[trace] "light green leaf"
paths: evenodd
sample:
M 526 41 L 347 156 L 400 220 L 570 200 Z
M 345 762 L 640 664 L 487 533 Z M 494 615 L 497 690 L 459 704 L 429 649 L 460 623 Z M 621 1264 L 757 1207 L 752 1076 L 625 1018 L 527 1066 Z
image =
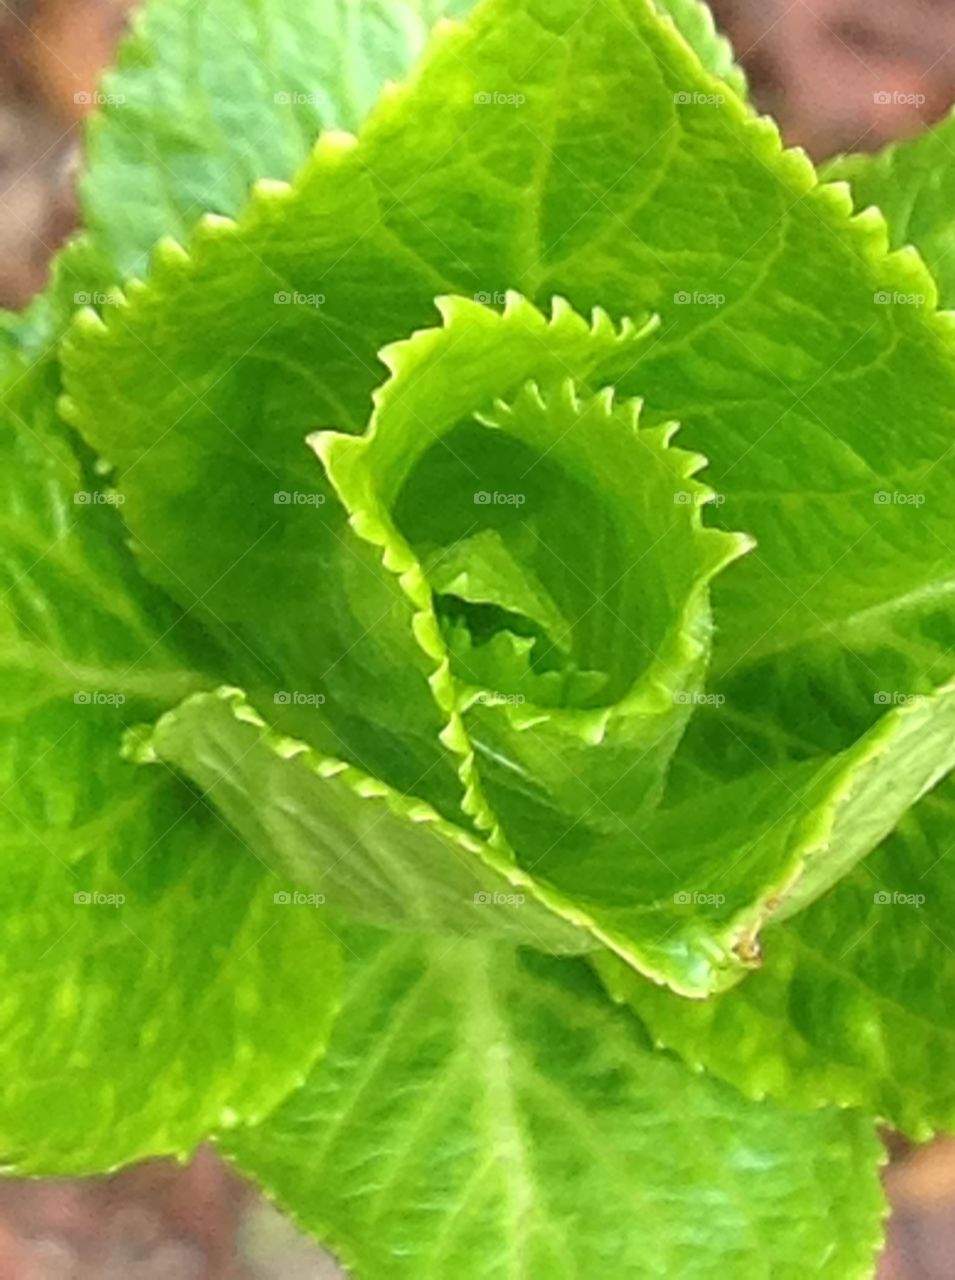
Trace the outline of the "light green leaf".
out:
M 280 0 L 152 0 L 134 13 L 131 30 L 96 96 L 98 108 L 86 124 L 85 169 L 79 188 L 83 233 L 54 260 L 53 286 L 36 300 L 19 329 L 19 340 L 33 355 L 48 346 L 77 304 L 89 303 L 100 309 L 114 304 L 117 284 L 144 271 L 150 250 L 162 236 L 186 236 L 205 213 L 233 214 L 243 206 L 251 184 L 262 178 L 288 179 L 306 157 L 322 128 L 357 128 L 387 81 L 402 78 L 420 55 L 432 25 L 443 17 L 462 17 L 475 0 L 298 0 L 292 7 Z
M 346 998 L 325 1062 L 295 1095 L 258 1127 L 237 1129 L 222 1140 L 224 1152 L 333 1249 L 360 1280 L 515 1277 L 778 1277 L 829 1276 L 839 1280 L 869 1275 L 883 1206 L 875 1169 L 881 1156 L 870 1122 L 858 1114 L 827 1111 L 806 1114 L 746 1102 L 733 1091 L 650 1049 L 637 1022 L 608 1004 L 584 965 L 472 942 L 423 941 L 349 932 Z
M 703 0 L 653 0 L 657 9 L 671 18 L 680 34 L 694 51 L 705 68 L 723 80 L 742 99 L 747 99 L 748 92 L 745 74 L 742 69 L 734 60 L 733 50 L 728 39 L 717 31 L 710 6 Z
M 122 278 L 142 271 L 151 246 L 164 235 L 184 236 L 206 211 L 231 215 L 243 206 L 252 183 L 264 177 L 287 179 L 305 158 L 322 128 L 357 129 L 386 82 L 404 76 L 423 50 L 431 25 L 442 16 L 459 17 L 472 7 L 474 0 L 351 0 L 346 4 L 307 0 L 292 7 L 277 0 L 158 0 L 143 9 L 102 87 L 105 104 L 88 129 L 88 175 L 82 187 L 87 227 L 91 239 Z
M 273 853 L 293 883 L 322 892 L 329 908 L 368 922 L 408 930 L 463 935 L 478 934 L 529 943 L 545 951 L 577 953 L 595 945 L 589 936 L 535 901 L 533 882 L 479 839 L 442 818 L 422 800 L 402 796 L 340 761 L 319 755 L 302 742 L 273 734 L 237 690 L 224 690 L 216 695 L 198 695 L 164 717 L 136 752 L 141 760 L 161 759 L 193 780 L 252 847 Z
M 955 698 L 948 690 L 934 699 L 893 711 L 851 749 L 828 761 L 811 760 L 780 770 L 768 768 L 728 781 L 710 778 L 699 768 L 700 789 L 681 801 L 664 804 L 638 833 L 631 831 L 631 847 L 579 827 L 553 843 L 534 868 L 538 881 L 558 887 L 567 900 L 585 905 L 602 941 L 642 972 L 689 996 L 727 988 L 760 962 L 760 933 L 766 923 L 801 911 L 887 835 L 903 813 L 952 768 Z
M 914 244 L 926 261 L 938 285 L 941 306 L 955 306 L 955 117 L 950 116 L 927 132 L 892 144 L 875 154 L 851 154 L 836 157 L 824 166 L 824 174 L 828 181 L 848 181 L 857 208 L 877 206 L 886 217 L 893 249 Z
M 422 565 L 435 598 L 446 597 L 460 604 L 491 606 L 511 616 L 507 621 L 523 619 L 529 631 L 528 638 L 532 644 L 541 640 L 551 653 L 566 653 L 573 627 L 537 576 L 524 566 L 496 528 L 486 528 L 475 534 L 466 534 L 446 547 L 439 547 L 428 555 Z M 494 499 L 491 493 L 483 492 L 474 496 L 474 502 Z
M 639 978 L 610 955 L 594 961 L 609 990 L 634 1008 L 658 1042 L 673 1049 L 695 1067 L 704 1067 L 751 1097 L 771 1097 L 795 1106 L 829 1104 L 861 1107 L 920 1141 L 955 1125 L 955 1097 L 949 1073 L 938 1068 L 953 1053 L 955 1022 L 950 994 L 955 977 L 955 939 L 951 865 L 955 783 L 949 780 L 921 802 L 888 841 L 819 902 L 783 925 L 766 930 L 764 968 L 735 991 L 703 1002 L 682 1000 Z
M 276 906 L 272 895 L 288 886 L 239 841 L 204 800 L 163 765 L 146 771 L 120 759 L 125 729 L 208 682 L 205 666 L 215 658 L 184 616 L 136 576 L 107 477 L 84 475 L 48 415 L 52 398 L 39 369 L 6 378 L 0 445 L 4 540 L 0 566 L 0 742 L 0 840 L 5 903 L 0 924 L 0 1037 L 4 1083 L 0 1117 L 0 1157 L 9 1171 L 52 1174 L 100 1171 L 150 1154 L 188 1154 L 212 1127 L 263 1115 L 299 1081 L 323 1046 L 337 995 L 337 947 L 315 908 Z M 306 987 L 298 979 L 304 963 L 314 976 Z

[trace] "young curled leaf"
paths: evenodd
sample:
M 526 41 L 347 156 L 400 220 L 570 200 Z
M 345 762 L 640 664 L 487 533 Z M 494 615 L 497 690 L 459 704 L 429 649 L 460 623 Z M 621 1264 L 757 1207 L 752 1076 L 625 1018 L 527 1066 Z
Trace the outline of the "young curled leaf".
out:
M 705 700 L 705 677 L 712 631 L 709 580 L 750 546 L 747 538 L 704 527 L 701 511 L 713 495 L 693 477 L 706 460 L 674 447 L 675 424 L 642 429 L 638 400 L 617 402 L 601 371 L 627 347 L 639 349 L 654 325 L 624 325 L 618 335 L 600 312 L 590 326 L 558 300 L 549 323 L 527 300 L 511 293 L 503 315 L 460 297 L 439 301 L 444 323 L 382 353 L 393 376 L 375 396 L 375 409 L 366 435 L 322 433 L 312 441 L 357 533 L 376 547 L 416 607 L 415 633 L 435 664 L 431 686 L 449 721 L 445 739 L 460 750 L 467 811 L 519 864 L 547 879 L 550 858 L 571 836 L 583 862 L 596 846 L 628 850 L 633 872 L 644 854 L 638 832 L 659 805 L 671 756 L 695 707 Z

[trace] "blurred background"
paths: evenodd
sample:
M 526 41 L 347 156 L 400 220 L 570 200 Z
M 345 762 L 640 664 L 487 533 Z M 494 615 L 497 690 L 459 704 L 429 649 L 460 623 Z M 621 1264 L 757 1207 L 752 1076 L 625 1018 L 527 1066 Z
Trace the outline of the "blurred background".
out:
M 205 1149 L 186 1169 L 160 1160 L 110 1177 L 86 1180 L 0 1181 L 0 1280 L 331 1280 L 341 1274 L 335 1265 Z M 955 0 L 711 0 L 711 6 L 746 68 L 756 102 L 780 122 L 787 142 L 804 146 L 816 160 L 844 150 L 875 150 L 893 138 L 912 135 L 943 116 L 955 100 Z M 75 224 L 74 180 L 81 162 L 82 122 L 100 70 L 108 61 L 136 0 L 0 0 L 0 306 L 21 307 L 45 282 L 50 256 Z M 955 1275 L 955 1140 L 946 1139 L 916 1150 L 886 1134 L 891 1159 L 885 1174 L 894 1214 L 878 1280 L 952 1280 Z M 892 95 L 888 106 L 875 102 L 876 93 Z

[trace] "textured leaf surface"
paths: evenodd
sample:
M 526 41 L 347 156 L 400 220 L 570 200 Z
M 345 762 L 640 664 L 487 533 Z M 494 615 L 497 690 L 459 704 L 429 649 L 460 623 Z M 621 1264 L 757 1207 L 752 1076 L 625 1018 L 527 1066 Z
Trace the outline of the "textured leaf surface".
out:
M 162 235 L 185 235 L 210 209 L 221 215 L 241 208 L 254 179 L 289 177 L 309 152 L 320 129 L 340 125 L 357 126 L 386 80 L 403 75 L 418 56 L 435 21 L 469 11 L 474 0 L 352 0 L 342 4 L 313 0 L 291 7 L 274 0 L 155 0 L 141 9 L 99 96 L 103 103 L 88 124 L 86 171 L 81 187 L 84 232 L 57 259 L 54 283 L 27 314 L 4 326 L 11 347 L 45 358 L 78 302 L 106 311 L 118 303 L 117 281 L 144 269 L 149 251 Z M 324 553 L 327 572 L 343 585 L 339 603 L 323 605 L 325 661 L 316 673 L 313 645 L 293 623 L 267 655 L 235 628 L 230 678 L 256 687 L 262 702 L 279 706 L 278 720 L 332 751 L 367 752 L 371 765 L 408 789 L 419 787 L 437 804 L 455 812 L 459 793 L 454 773 L 443 779 L 435 737 L 441 725 L 431 708 L 413 645 L 402 651 L 403 630 L 387 626 L 400 592 L 385 581 L 374 587 L 375 561 L 330 536 Z M 316 504 L 326 501 L 320 485 L 290 492 L 274 483 L 265 498 L 272 531 L 285 527 L 307 539 Z M 316 700 L 326 699 L 339 710 L 333 726 L 317 729 Z M 281 661 L 285 646 L 308 650 L 304 662 Z M 356 678 L 363 681 L 362 715 L 350 696 Z M 200 617 L 204 603 L 193 593 L 184 606 Z M 344 707 L 335 700 L 335 687 L 350 678 Z M 239 462 L 259 461 L 252 452 L 239 448 Z M 281 467 L 261 464 L 276 481 Z M 243 555 L 237 547 L 228 576 Z
M 109 307 L 120 282 L 143 271 L 152 246 L 165 235 L 185 236 L 205 213 L 233 214 L 245 203 L 250 185 L 260 178 L 288 179 L 305 158 L 322 128 L 357 128 L 386 81 L 404 76 L 420 54 L 432 24 L 443 16 L 460 17 L 474 5 L 472 0 L 300 0 L 153 0 L 134 12 L 131 32 L 121 45 L 116 68 L 107 73 L 86 129 L 85 174 L 80 183 L 83 232 L 54 262 L 53 286 L 31 306 L 17 339 L 33 352 L 51 342 L 77 302 Z
M 253 847 L 272 851 L 294 883 L 322 892 L 330 908 L 378 925 L 440 933 L 487 935 L 532 945 L 546 951 L 578 953 L 595 945 L 589 935 L 535 902 L 531 880 L 468 832 L 445 821 L 421 800 L 399 796 L 383 784 L 336 760 L 318 755 L 303 743 L 271 733 L 237 690 L 226 690 L 216 695 L 198 695 L 163 718 L 150 738 L 144 758 L 160 758 L 195 781 Z
M 125 729 L 209 681 L 205 664 L 213 659 L 180 613 L 137 576 L 106 481 L 83 475 L 62 436 L 49 429 L 50 393 L 39 370 L 28 375 L 8 372 L 0 446 L 5 540 L 0 564 L 0 853 L 3 859 L 4 908 L 0 922 L 0 1039 L 5 1082 L 0 1110 L 0 1160 L 13 1171 L 50 1173 L 101 1170 L 148 1154 L 189 1152 L 213 1126 L 265 1113 L 295 1085 L 322 1047 L 337 993 L 337 949 L 315 908 L 277 906 L 272 897 L 287 884 L 243 846 L 201 798 L 163 765 L 146 771 L 120 758 Z M 315 976 L 307 988 L 293 978 L 305 963 Z
M 333 1249 L 362 1280 L 426 1277 L 651 1276 L 830 1277 L 839 1280 L 868 1274 L 882 1210 L 875 1165 L 880 1157 L 870 1122 L 857 1114 L 829 1111 L 806 1115 L 743 1101 L 735 1092 L 650 1049 L 636 1021 L 608 1005 L 583 964 L 467 942 L 453 944 L 349 933 L 347 994 L 324 1067 L 258 1128 L 235 1130 L 222 1141 L 225 1151 Z
M 919 1140 L 955 1125 L 955 1094 L 949 1073 L 938 1068 L 951 1055 L 955 1025 L 949 993 L 955 974 L 951 864 L 955 785 L 949 780 L 920 803 L 889 840 L 825 897 L 785 924 L 765 931 L 765 967 L 733 993 L 702 1002 L 681 1000 L 641 980 L 610 956 L 595 961 L 610 990 L 634 1008 L 658 1041 L 737 1086 L 749 1096 L 776 1098 L 795 1105 L 858 1105 Z
M 784 799 L 799 826 L 813 825 L 802 782 L 819 765 L 829 787 L 851 753 L 906 738 L 885 706 L 924 694 L 916 719 L 945 736 L 955 623 L 948 603 L 954 558 L 946 523 L 955 485 L 951 443 L 954 369 L 946 322 L 925 307 L 877 303 L 880 289 L 934 291 L 922 265 L 906 255 L 891 257 L 879 219 L 852 219 L 844 192 L 818 186 L 805 158 L 780 150 L 776 133 L 702 71 L 681 40 L 640 0 L 593 6 L 490 0 L 464 29 L 444 29 L 412 86 L 386 95 L 359 142 L 328 134 L 291 189 L 266 183 L 236 226 L 217 218 L 201 224 L 187 254 L 169 244 L 156 256 L 151 283 L 77 329 L 67 352 L 74 421 L 119 467 L 129 499 L 124 510 L 149 570 L 184 601 L 196 597 L 269 666 L 309 680 L 317 650 L 335 663 L 340 705 L 376 721 L 369 704 L 384 680 L 365 678 L 353 642 L 375 646 L 376 628 L 328 616 L 343 600 L 353 613 L 364 592 L 325 588 L 356 549 L 334 503 L 274 522 L 273 493 L 320 488 L 302 440 L 316 425 L 361 431 L 382 345 L 430 322 L 432 296 L 449 289 L 494 299 L 511 285 L 541 299 L 563 293 L 581 310 L 601 301 L 615 318 L 656 307 L 664 320 L 655 342 L 613 371 L 620 393 L 644 396 L 647 425 L 682 421 L 681 447 L 700 448 L 712 461 L 708 479 L 724 500 L 720 521 L 755 535 L 759 549 L 714 586 L 720 707 L 696 715 L 675 764 L 672 805 L 690 801 L 702 777 Z M 422 771 L 441 784 L 426 798 L 448 816 L 457 800 L 444 758 L 411 752 L 414 768 L 398 776 L 408 746 L 397 725 L 390 745 L 336 714 L 330 691 L 324 714 L 347 759 L 407 791 Z M 887 802 L 841 846 L 853 858 L 892 825 L 893 788 L 872 787 Z M 803 903 L 845 869 L 843 858 L 819 858 L 797 894 L 780 868 L 790 907 Z M 904 808 L 945 771 L 947 760 L 923 760 L 899 793 Z M 736 809 L 715 808 L 712 823 L 731 834 L 726 865 L 752 853 L 735 830 Z M 374 661 L 424 680 L 396 639 L 381 640 Z M 718 981 L 705 965 L 736 965 L 723 948 L 700 964 L 677 959 L 697 987 Z M 433 728 L 415 691 L 409 690 L 411 736 L 420 748 Z M 728 913 L 744 909 L 732 883 L 692 888 L 725 897 Z M 622 98 L 639 105 L 621 131 L 615 107 Z M 261 603 L 276 597 L 301 603 L 278 614 Z M 401 603 L 381 597 L 398 633 Z M 898 766 L 879 748 L 887 777 Z
M 844 180 L 849 183 L 857 207 L 877 206 L 887 219 L 893 249 L 913 244 L 924 257 L 938 285 L 941 306 L 955 306 L 955 119 L 950 117 L 925 133 L 890 145 L 876 154 L 853 154 L 836 157 L 825 166 L 825 176 L 830 180 Z
M 461 773 L 476 792 L 484 792 L 506 838 L 514 827 L 533 833 L 535 861 L 551 831 L 580 826 L 601 794 L 607 813 L 625 830 L 640 823 L 659 798 L 666 766 L 704 682 L 710 635 L 708 583 L 749 548 L 746 538 L 704 528 L 700 512 L 708 490 L 691 478 L 705 460 L 672 446 L 676 424 L 644 431 L 638 401 L 617 403 L 602 371 L 645 336 L 626 322 L 619 335 L 599 312 L 591 325 L 557 303 L 550 322 L 518 295 L 511 295 L 504 316 L 461 298 L 441 301 L 445 324 L 382 353 L 393 375 L 375 396 L 375 409 L 364 437 L 324 432 L 312 441 L 360 536 L 378 549 L 416 607 L 415 632 L 437 665 L 432 684 L 465 755 Z M 505 571 L 497 599 L 483 600 L 468 576 L 436 580 L 431 563 L 464 547 L 481 582 L 490 582 L 495 562 L 468 541 L 475 529 L 490 533 L 529 577 L 520 589 Z M 532 701 L 506 683 L 485 684 L 497 664 L 483 655 L 484 646 L 514 637 L 514 629 L 536 642 L 528 655 Z M 448 653 L 442 623 L 462 606 L 472 641 L 467 661 Z M 579 671 L 601 676 L 603 686 L 592 691 L 576 687 Z M 563 627 L 543 603 L 549 598 L 567 619 Z M 470 798 L 479 820 L 483 796 Z
M 704 67 L 725 81 L 739 97 L 745 99 L 748 93 L 745 75 L 742 69 L 736 64 L 729 40 L 716 30 L 710 6 L 703 0 L 654 0 L 654 4 L 659 11 L 670 16 L 681 34 L 697 55 Z

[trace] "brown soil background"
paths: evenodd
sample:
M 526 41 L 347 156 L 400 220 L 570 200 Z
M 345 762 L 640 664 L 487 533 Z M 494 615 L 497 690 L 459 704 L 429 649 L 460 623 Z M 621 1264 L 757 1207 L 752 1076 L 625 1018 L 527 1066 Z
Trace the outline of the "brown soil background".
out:
M 186 1168 L 158 1161 L 100 1180 L 0 1181 L 0 1280 L 329 1280 L 339 1274 L 329 1260 L 296 1233 L 206 1150 Z M 841 150 L 876 149 L 891 139 L 915 133 L 943 116 L 955 99 L 955 0 L 711 0 L 719 23 L 732 39 L 760 106 L 780 120 L 787 143 L 802 145 L 818 160 Z M 45 283 L 50 255 L 75 224 L 74 177 L 81 160 L 83 96 L 93 90 L 100 67 L 108 62 L 134 0 L 0 0 L 0 306 L 20 307 Z M 955 1140 L 943 1140 L 915 1151 L 888 1137 L 892 1160 L 885 1176 L 894 1212 L 878 1280 L 953 1280 L 955 1276 Z M 884 91 L 924 99 L 920 106 L 877 105 L 875 95 Z

